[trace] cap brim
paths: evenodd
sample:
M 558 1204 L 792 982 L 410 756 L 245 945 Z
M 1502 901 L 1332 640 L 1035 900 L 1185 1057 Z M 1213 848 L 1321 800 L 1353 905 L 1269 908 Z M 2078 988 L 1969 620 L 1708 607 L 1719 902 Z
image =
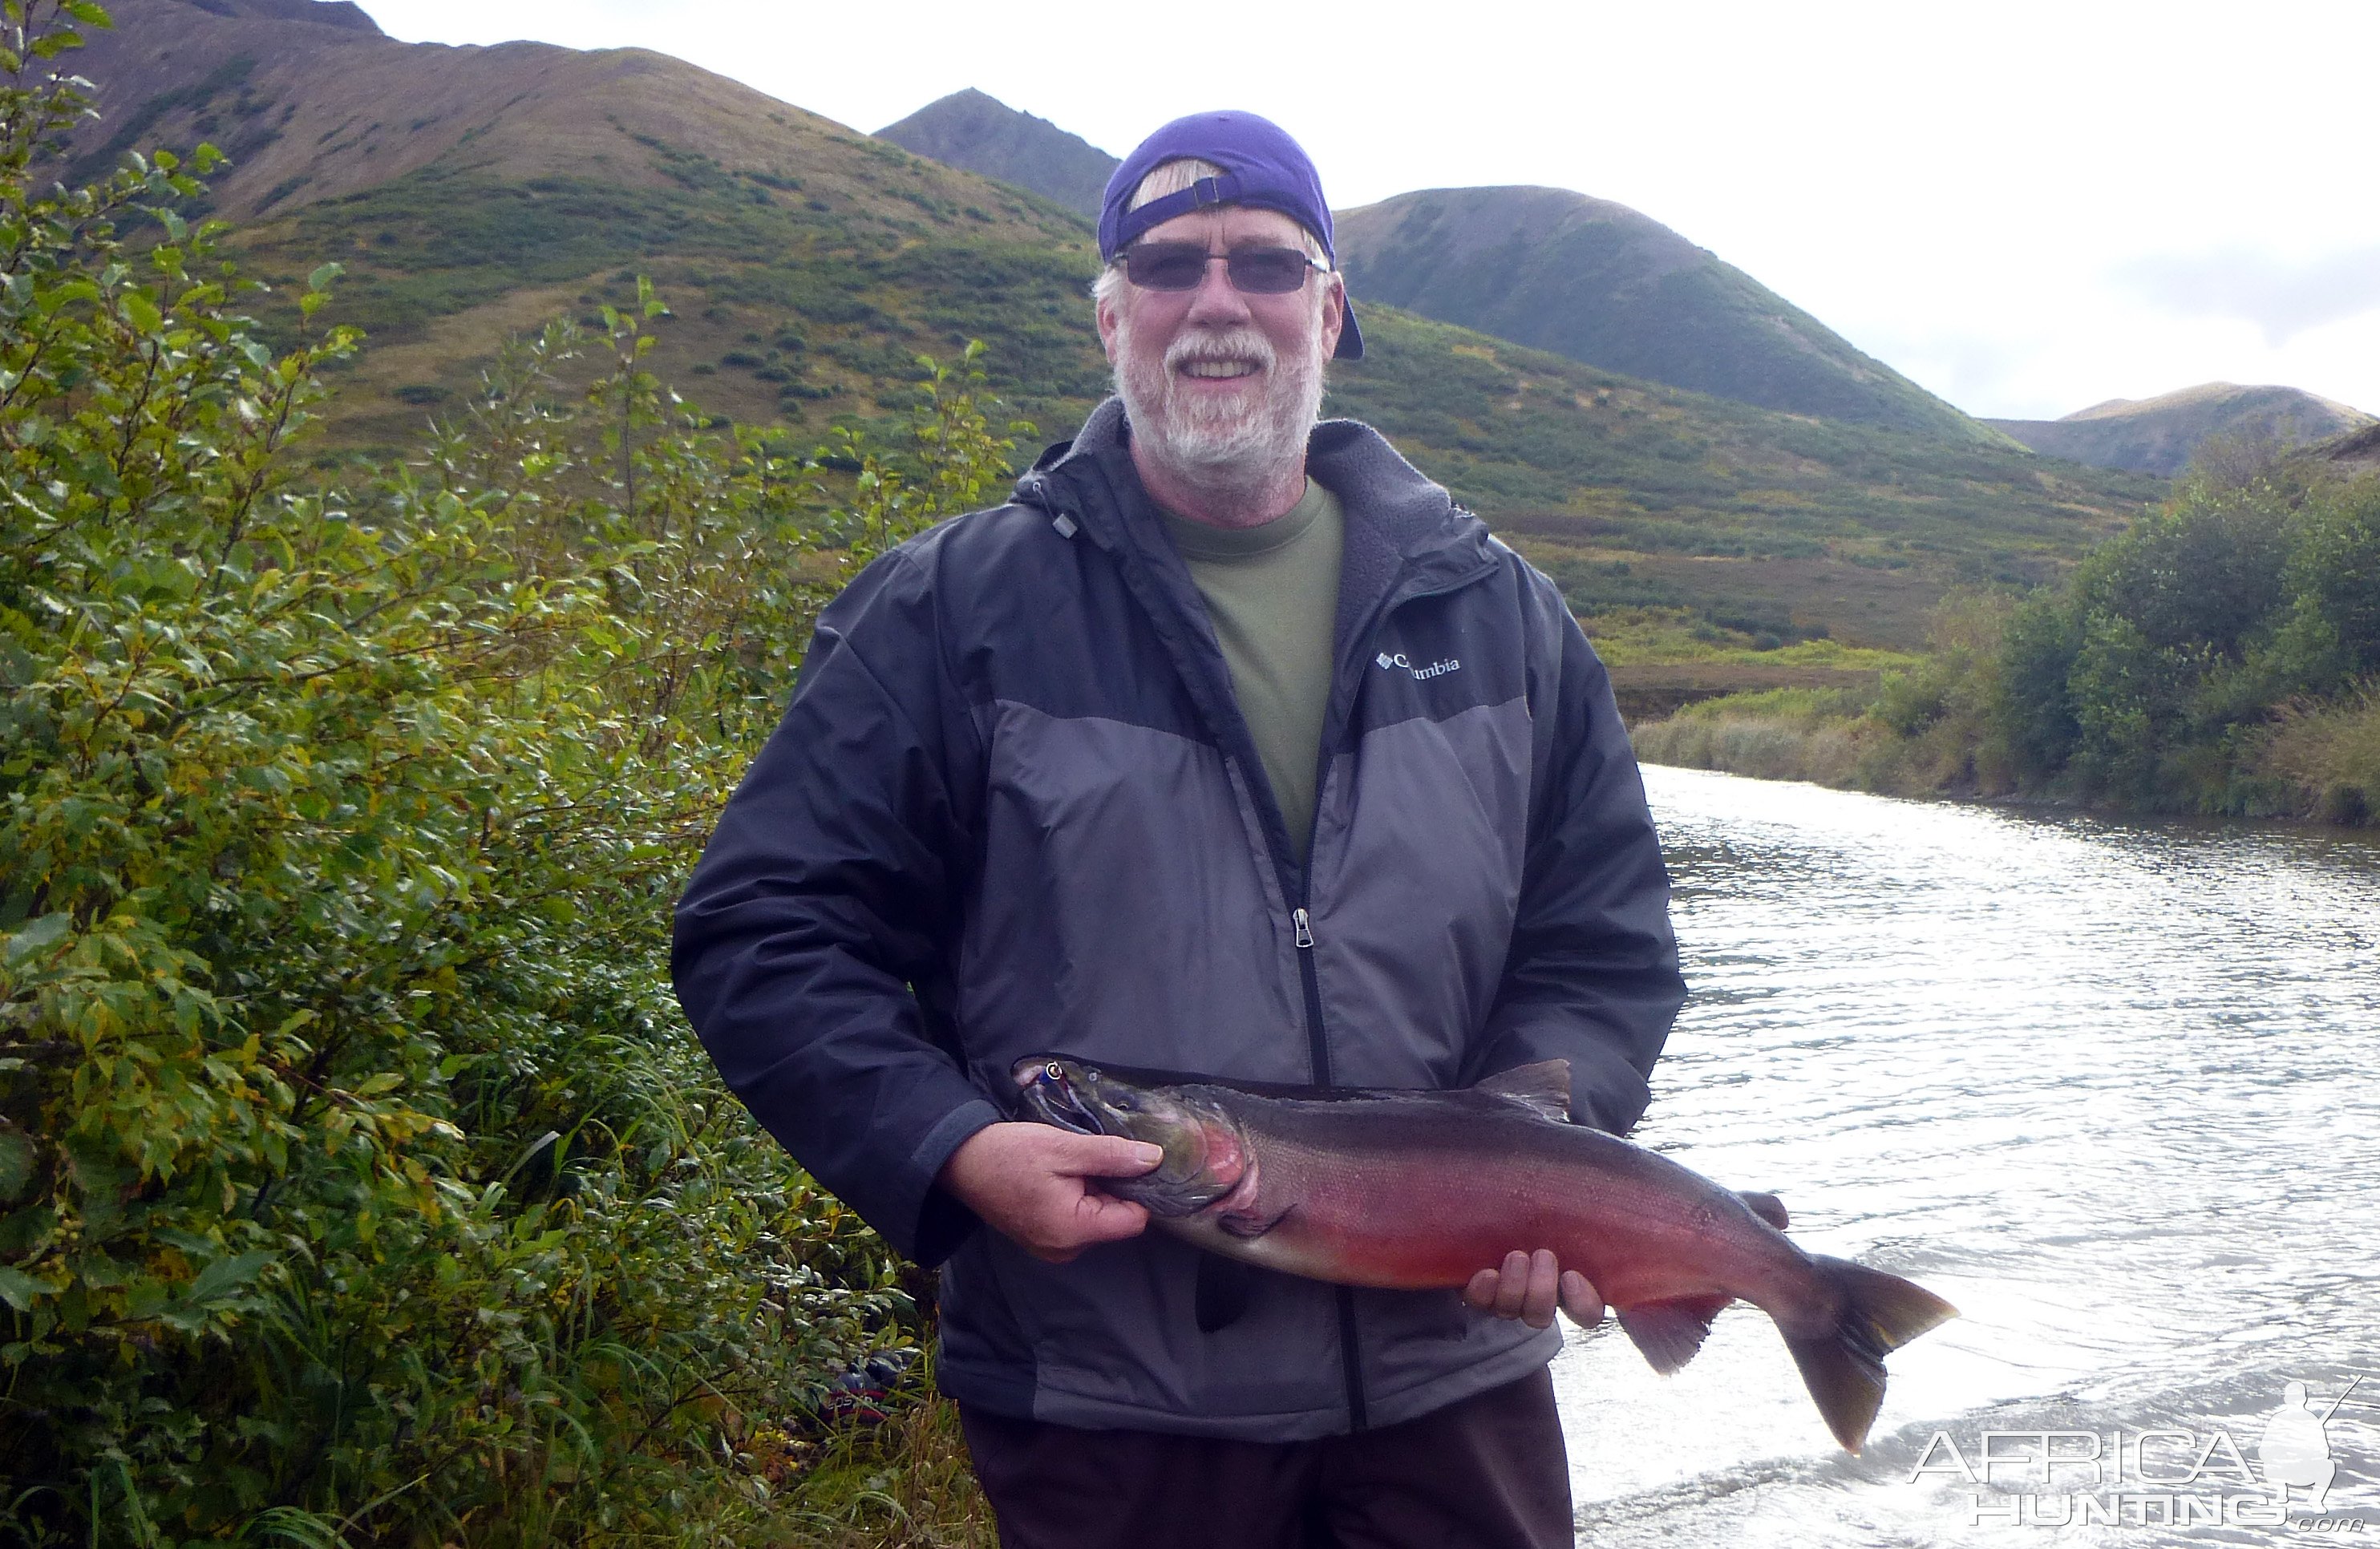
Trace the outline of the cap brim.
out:
M 1364 342 L 1352 302 L 1346 299 L 1342 292 L 1342 329 L 1334 354 L 1334 358 L 1354 360 L 1362 358 L 1365 351 Z

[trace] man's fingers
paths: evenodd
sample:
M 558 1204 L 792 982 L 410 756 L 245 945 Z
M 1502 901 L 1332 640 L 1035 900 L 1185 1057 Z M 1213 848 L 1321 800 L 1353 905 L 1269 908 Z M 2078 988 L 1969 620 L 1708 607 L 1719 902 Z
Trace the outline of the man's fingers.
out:
M 1114 1240 L 1137 1235 L 1147 1228 L 1148 1214 L 1144 1205 L 1086 1191 L 1076 1207 L 1074 1223 L 1079 1235 L 1087 1241 Z
M 1517 1250 L 1509 1253 L 1499 1270 L 1499 1283 L 1492 1310 L 1500 1317 L 1511 1318 L 1519 1316 L 1524 1309 L 1528 1289 L 1530 1259 L 1528 1254 Z
M 1054 1231 L 1023 1243 L 1035 1256 L 1056 1265 L 1073 1261 L 1087 1246 L 1136 1237 L 1147 1228 L 1148 1214 L 1145 1206 L 1087 1190 L 1075 1199 Z
M 1484 1269 L 1477 1272 L 1466 1285 L 1462 1294 L 1463 1301 L 1474 1308 L 1482 1311 L 1493 1310 L 1500 1278 L 1499 1272 L 1493 1269 Z
M 1117 1136 L 1072 1134 L 1062 1131 L 1051 1131 L 1069 1144 L 1059 1148 L 1052 1156 L 1060 1171 L 1075 1176 L 1099 1178 L 1127 1178 L 1144 1175 L 1162 1162 L 1164 1152 L 1155 1144 Z
M 1584 1327 L 1595 1327 L 1603 1321 L 1608 1310 L 1601 1295 L 1584 1275 L 1575 1270 L 1568 1270 L 1560 1275 L 1560 1302 L 1563 1312 L 1574 1322 Z
M 1541 1249 L 1531 1254 L 1521 1316 L 1529 1326 L 1540 1329 L 1550 1326 L 1555 1313 L 1560 1280 L 1559 1263 L 1552 1251 Z

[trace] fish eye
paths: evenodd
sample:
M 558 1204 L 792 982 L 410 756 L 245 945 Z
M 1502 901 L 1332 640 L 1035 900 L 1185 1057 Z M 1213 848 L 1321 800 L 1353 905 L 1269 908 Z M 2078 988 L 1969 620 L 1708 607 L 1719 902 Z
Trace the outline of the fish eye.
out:
M 1052 1061 L 1045 1064 L 1044 1072 L 1046 1079 L 1054 1082 L 1063 1082 L 1063 1071 L 1057 1062 Z

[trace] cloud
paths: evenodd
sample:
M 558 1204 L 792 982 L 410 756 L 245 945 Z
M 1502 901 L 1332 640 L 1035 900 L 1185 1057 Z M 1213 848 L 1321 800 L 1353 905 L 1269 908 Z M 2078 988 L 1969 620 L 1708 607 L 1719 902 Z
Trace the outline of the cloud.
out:
M 2153 305 L 2178 316 L 2231 318 L 2248 321 L 2263 329 L 2268 344 L 2277 347 L 2301 332 L 2380 308 L 2380 247 L 2355 249 L 2293 263 L 2240 248 L 2197 255 L 2158 255 L 2132 260 L 2113 272 L 2112 281 Z

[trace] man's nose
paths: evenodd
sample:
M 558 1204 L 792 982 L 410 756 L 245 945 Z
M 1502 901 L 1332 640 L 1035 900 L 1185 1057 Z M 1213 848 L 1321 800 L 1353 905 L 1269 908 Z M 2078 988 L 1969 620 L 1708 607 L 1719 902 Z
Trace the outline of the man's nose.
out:
M 1246 321 L 1251 315 L 1246 300 L 1230 281 L 1227 263 L 1217 258 L 1208 261 L 1186 314 L 1186 321 L 1208 326 L 1222 326 Z

